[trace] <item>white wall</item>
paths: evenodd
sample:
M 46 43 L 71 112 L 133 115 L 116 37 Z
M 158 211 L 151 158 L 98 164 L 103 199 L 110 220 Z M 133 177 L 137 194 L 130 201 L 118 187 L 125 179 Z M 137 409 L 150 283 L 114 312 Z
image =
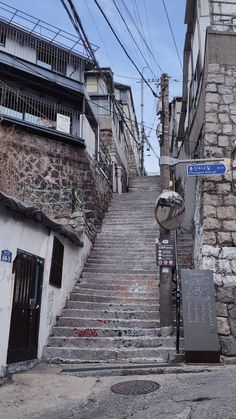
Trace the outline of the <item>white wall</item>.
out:
M 27 219 L 19 221 L 1 211 L 0 216 L 0 252 L 5 249 L 12 251 L 12 261 L 15 259 L 17 248 L 41 257 L 45 259 L 43 279 L 42 298 L 41 305 L 38 348 L 38 358 L 41 359 L 43 346 L 46 345 L 48 336 L 52 327 L 56 320 L 56 316 L 59 315 L 76 281 L 79 277 L 82 271 L 85 260 L 91 249 L 92 245 L 86 235 L 83 235 L 84 247 L 82 248 L 73 245 L 67 240 L 58 235 L 58 239 L 64 244 L 64 255 L 62 281 L 62 285 L 60 289 L 49 285 L 49 277 L 54 233 L 48 233 L 48 230 L 40 224 Z M 12 274 L 12 267 L 13 263 L 9 263 L 0 261 L 0 320 L 1 328 L 0 351 L 0 377 L 4 375 L 6 371 L 6 364 L 10 326 L 14 282 Z
M 88 120 L 84 113 L 81 115 L 82 121 L 80 121 L 80 122 L 82 129 L 82 138 L 83 140 L 84 138 L 87 150 L 87 151 L 91 158 L 94 160 L 95 150 L 96 142 L 96 138 L 93 129 L 92 129 Z
M 0 49 L 5 51 L 8 53 L 31 62 L 36 63 L 36 49 L 22 44 L 14 39 L 8 38 L 6 38 L 6 40 L 5 47 L 1 45 Z

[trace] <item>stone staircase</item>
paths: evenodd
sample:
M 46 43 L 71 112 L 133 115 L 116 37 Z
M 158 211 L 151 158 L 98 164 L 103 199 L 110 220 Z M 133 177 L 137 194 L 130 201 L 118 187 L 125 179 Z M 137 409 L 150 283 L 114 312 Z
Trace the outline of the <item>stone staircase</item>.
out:
M 60 360 L 64 362 L 108 362 L 131 363 L 169 362 L 175 358 L 175 337 L 161 337 L 159 318 L 159 288 L 158 273 L 155 260 L 155 239 L 158 235 L 158 228 L 154 216 L 154 206 L 159 190 L 159 176 L 137 177 L 132 180 L 129 193 L 120 195 L 114 195 L 112 202 L 106 215 L 101 231 L 97 236 L 94 247 L 85 265 L 84 270 L 56 324 L 48 341 L 48 346 L 44 348 L 44 358 L 53 361 Z

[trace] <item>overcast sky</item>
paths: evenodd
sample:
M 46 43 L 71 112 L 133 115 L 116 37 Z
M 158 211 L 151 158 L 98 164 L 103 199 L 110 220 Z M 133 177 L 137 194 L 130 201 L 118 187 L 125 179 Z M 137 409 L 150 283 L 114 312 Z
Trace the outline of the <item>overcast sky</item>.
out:
M 146 62 L 136 47 L 119 15 L 112 0 L 98 0 L 117 33 L 141 72 L 148 62 L 149 68 L 143 70 L 146 79 L 158 79 L 161 74 L 158 63 L 163 71 L 170 75 L 170 96 L 181 95 L 181 83 L 174 80 L 182 80 L 182 71 L 168 24 L 162 0 L 115 0 L 125 19 L 127 24 L 146 59 Z M 126 84 L 131 85 L 133 92 L 138 121 L 140 122 L 140 83 L 138 83 L 140 76 L 123 52 L 93 0 L 73 0 L 80 15 L 85 30 L 90 41 L 99 47 L 96 54 L 100 66 L 111 66 L 117 81 Z M 14 7 L 68 31 L 73 33 L 73 27 L 62 6 L 60 0 L 12 0 L 7 3 Z M 165 0 L 166 6 L 178 48 L 181 60 L 183 56 L 183 46 L 185 33 L 184 14 L 186 0 Z M 146 128 L 146 133 L 150 135 L 149 139 L 159 155 L 159 149 L 155 131 L 157 123 L 155 119 L 155 99 L 151 92 L 145 86 L 144 101 L 144 117 Z M 145 150 L 145 166 L 148 172 L 156 172 L 159 164 L 153 154 Z M 136 28 L 124 7 L 124 3 L 130 12 L 139 29 L 144 36 L 156 60 L 154 60 L 141 40 Z M 154 82 L 150 82 L 153 89 L 157 89 Z

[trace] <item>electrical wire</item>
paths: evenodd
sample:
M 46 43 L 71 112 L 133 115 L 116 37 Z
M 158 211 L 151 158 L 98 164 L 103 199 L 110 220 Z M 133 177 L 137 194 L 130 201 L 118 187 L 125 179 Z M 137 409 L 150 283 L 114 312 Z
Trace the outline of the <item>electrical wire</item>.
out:
M 94 25 L 101 40 L 104 47 L 105 53 L 106 51 L 107 57 L 108 57 L 113 68 L 115 67 L 110 55 L 107 48 L 106 47 L 105 43 L 102 36 L 97 24 L 96 25 L 96 20 L 94 18 L 90 8 L 87 2 L 87 0 L 84 0 L 84 3 L 87 8 L 88 11 L 90 15 Z
M 114 5 L 115 5 L 116 10 L 118 11 L 119 15 L 121 18 L 124 24 L 132 39 L 138 50 L 142 56 L 142 57 L 144 60 L 150 71 L 154 77 L 155 79 L 156 77 L 156 76 L 150 66 L 144 55 L 141 50 L 130 29 L 129 28 L 120 10 L 116 2 L 116 0 L 112 0 Z
M 136 1 L 137 0 L 132 0 L 133 5 L 134 13 L 136 16 L 136 20 L 137 18 L 136 22 L 139 27 L 140 25 L 140 29 L 142 33 L 143 38 L 145 38 L 144 30 L 142 22 L 140 16 L 138 8 Z
M 121 1 L 126 12 L 131 20 L 144 43 L 147 49 L 150 53 L 154 60 L 161 73 L 165 73 L 164 72 L 161 66 L 156 59 L 155 55 L 154 55 L 145 39 L 142 34 L 132 15 L 126 4 L 124 0 L 121 0 Z
M 162 0 L 162 1 L 165 11 L 167 19 L 171 33 L 175 47 L 179 62 L 180 66 L 183 72 L 183 68 L 182 61 L 181 61 L 178 49 L 176 41 L 172 27 L 169 16 L 167 8 L 165 2 L 165 0 Z
M 106 21 L 116 39 L 128 58 L 136 69 L 145 83 L 148 87 L 154 96 L 156 97 L 156 93 L 152 88 L 148 81 L 146 80 L 141 71 L 136 64 L 129 54 L 128 52 L 119 38 L 116 32 L 110 22 L 101 6 L 99 4 L 97 0 L 94 0 L 95 3 Z
M 85 32 L 80 18 L 74 5 L 72 0 L 67 0 L 68 3 L 71 9 L 71 12 L 69 9 L 64 0 L 61 0 L 61 2 L 74 27 L 76 31 L 79 35 L 87 52 L 87 53 L 92 59 L 92 60 L 97 68 L 99 68 L 98 62 L 97 61 L 93 50 L 87 36 Z

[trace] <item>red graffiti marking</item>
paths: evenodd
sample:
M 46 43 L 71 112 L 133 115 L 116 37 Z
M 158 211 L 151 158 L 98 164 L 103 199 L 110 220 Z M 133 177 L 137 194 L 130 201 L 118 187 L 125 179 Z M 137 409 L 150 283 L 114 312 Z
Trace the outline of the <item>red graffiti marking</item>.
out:
M 93 329 L 90 328 L 86 329 L 74 329 L 73 335 L 79 337 L 97 337 L 98 335 L 97 331 L 95 330 L 97 329 Z
M 98 319 L 97 322 L 101 324 L 107 324 L 107 321 L 106 320 L 102 320 Z

